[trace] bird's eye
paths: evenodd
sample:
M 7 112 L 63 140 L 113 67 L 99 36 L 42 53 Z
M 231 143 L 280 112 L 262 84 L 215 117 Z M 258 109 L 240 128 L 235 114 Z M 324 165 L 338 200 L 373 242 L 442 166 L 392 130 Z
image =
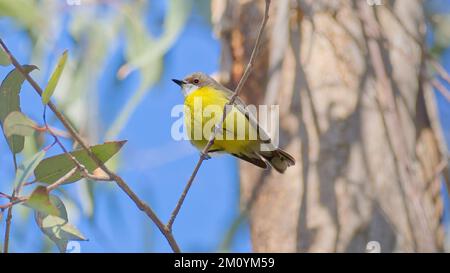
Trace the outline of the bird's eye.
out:
M 199 83 L 199 79 L 194 79 L 193 82 L 194 84 L 198 84 Z

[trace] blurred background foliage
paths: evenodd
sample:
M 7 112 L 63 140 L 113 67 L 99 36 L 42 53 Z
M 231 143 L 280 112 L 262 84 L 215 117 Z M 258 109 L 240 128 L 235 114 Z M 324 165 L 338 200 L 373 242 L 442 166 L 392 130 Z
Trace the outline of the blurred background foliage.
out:
M 35 64 L 41 69 L 31 75 L 44 87 L 61 53 L 68 48 L 69 59 L 53 97 L 56 104 L 91 144 L 118 139 L 129 139 L 128 143 L 120 155 L 113 158 L 108 165 L 121 173 L 139 195 L 154 207 L 162 219 L 167 219 L 192 169 L 198 154 L 188 143 L 173 143 L 170 136 L 170 127 L 174 120 L 170 113 L 171 107 L 182 102 L 182 96 L 177 87 L 171 84 L 169 78 L 180 78 L 194 70 L 213 73 L 218 66 L 219 46 L 212 35 L 210 20 L 210 4 L 208 0 L 131 1 L 111 0 L 89 1 L 46 0 L 42 1 L 24 0 L 16 1 L 0 0 L 0 36 L 20 62 Z M 56 192 L 66 205 L 70 219 L 91 242 L 81 242 L 80 251 L 169 251 L 168 246 L 150 221 L 112 184 L 81 181 Z M 217 251 L 221 246 L 238 251 L 250 251 L 248 232 L 245 227 L 239 230 L 241 239 L 235 244 L 225 235 L 238 215 L 238 185 L 234 159 L 220 158 L 202 171 L 197 182 L 204 188 L 194 189 L 174 228 L 177 238 L 185 251 Z M 55 247 L 39 231 L 28 208 L 15 206 L 10 250 L 14 252 L 39 251 L 56 251 Z M 6 143 L 3 139 L 0 143 L 1 166 L 0 171 L 0 192 L 10 192 L 14 178 L 12 160 Z M 21 93 L 22 111 L 35 120 L 42 124 L 42 104 L 26 82 Z M 52 139 L 40 134 L 27 138 L 25 149 L 18 161 L 30 157 L 43 147 L 51 143 Z M 63 127 L 48 113 L 49 124 L 58 128 Z M 12 67 L 0 67 L 0 73 L 5 76 Z M 217 195 L 213 204 L 206 194 L 212 192 Z M 56 146 L 47 155 L 61 153 Z M 72 150 L 72 142 L 67 140 L 63 143 Z M 5 221 L 0 226 L 3 236 Z
M 199 154 L 186 142 L 174 142 L 170 137 L 170 127 L 174 120 L 170 113 L 172 106 L 182 103 L 182 96 L 177 87 L 170 82 L 170 78 L 180 78 L 193 71 L 216 72 L 219 65 L 220 47 L 212 32 L 210 0 L 15 0 L 0 0 L 0 36 L 21 62 L 37 65 L 41 69 L 31 74 L 44 87 L 60 55 L 65 49 L 69 49 L 69 59 L 53 98 L 56 104 L 92 145 L 108 140 L 127 139 L 128 143 L 119 155 L 108 163 L 124 177 L 139 196 L 151 205 L 162 219 L 168 219 Z M 207 162 L 202 169 L 174 227 L 175 235 L 184 251 L 251 251 L 250 238 L 245 215 L 239 214 L 239 186 L 236 161 L 229 157 L 221 157 Z M 81 181 L 56 192 L 66 205 L 70 218 L 90 241 L 81 243 L 80 250 L 85 252 L 170 251 L 168 245 L 153 225 L 113 183 Z M 38 229 L 28 208 L 16 205 L 10 248 L 12 252 L 53 252 L 57 249 Z M 431 52 L 442 58 L 444 65 L 449 69 L 450 21 L 450 6 L 447 1 L 429 0 L 426 4 L 431 30 L 429 40 Z M 11 192 L 14 177 L 12 159 L 4 138 L 0 142 L 0 192 Z M 42 122 L 42 103 L 26 83 L 21 94 L 22 110 L 35 120 Z M 27 138 L 25 149 L 19 161 L 30 157 L 52 140 L 40 134 Z M 450 105 L 441 98 L 439 103 L 441 116 L 450 115 Z M 48 120 L 53 127 L 63 128 L 50 114 Z M 450 140 L 450 124 L 443 124 L 446 137 Z M 0 67 L 2 79 L 12 67 Z M 55 146 L 48 154 L 61 153 Z M 2 239 L 5 225 L 3 220 L 0 225 Z M 73 148 L 71 141 L 65 141 L 66 148 Z

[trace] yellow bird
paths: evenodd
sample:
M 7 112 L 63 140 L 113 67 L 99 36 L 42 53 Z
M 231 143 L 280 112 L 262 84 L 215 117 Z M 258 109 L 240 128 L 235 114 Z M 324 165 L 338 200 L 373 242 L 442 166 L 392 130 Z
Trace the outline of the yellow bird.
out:
M 265 169 L 268 167 L 267 163 L 277 170 L 278 172 L 282 173 L 290 166 L 295 164 L 294 158 L 286 152 L 276 147 L 273 144 L 267 133 L 261 128 L 257 120 L 251 112 L 246 107 L 245 103 L 238 96 L 231 107 L 227 108 L 226 117 L 222 126 L 222 134 L 218 133 L 213 145 L 209 150 L 210 153 L 219 152 L 224 152 L 251 163 L 257 166 Z M 207 144 L 216 127 L 222 120 L 224 107 L 230 100 L 234 93 L 204 73 L 198 72 L 188 76 L 183 80 L 179 80 L 173 79 L 173 81 L 181 87 L 185 98 L 184 104 L 185 106 L 185 126 L 188 133 L 188 137 L 191 142 L 197 149 L 202 150 Z

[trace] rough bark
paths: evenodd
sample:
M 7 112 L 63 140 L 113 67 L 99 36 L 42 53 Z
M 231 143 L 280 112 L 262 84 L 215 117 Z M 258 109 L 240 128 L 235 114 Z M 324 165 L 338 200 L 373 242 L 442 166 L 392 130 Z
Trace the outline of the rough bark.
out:
M 365 252 L 368 241 L 379 241 L 382 252 L 403 251 L 442 251 L 443 233 L 441 224 L 442 206 L 440 177 L 446 149 L 441 134 L 432 91 L 429 85 L 423 44 L 425 25 L 422 2 L 407 0 L 390 1 L 383 6 L 369 6 L 366 1 L 351 1 L 273 0 L 265 42 L 253 72 L 242 93 L 245 101 L 252 104 L 280 104 L 280 146 L 296 157 L 297 164 L 282 175 L 272 171 L 262 171 L 244 162 L 240 162 L 241 174 L 241 198 L 243 209 L 248 210 L 254 251 L 305 252 Z M 215 29 L 222 42 L 222 64 L 220 76 L 222 83 L 234 88 L 242 73 L 256 37 L 256 29 L 262 17 L 264 1 L 235 0 L 231 1 L 215 0 L 212 6 Z

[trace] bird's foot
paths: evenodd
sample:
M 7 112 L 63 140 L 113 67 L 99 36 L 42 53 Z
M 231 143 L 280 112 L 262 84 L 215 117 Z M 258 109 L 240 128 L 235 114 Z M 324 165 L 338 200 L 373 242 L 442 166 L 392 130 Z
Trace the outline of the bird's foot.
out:
M 200 155 L 203 159 L 203 160 L 207 160 L 211 159 L 211 156 L 208 155 L 208 153 L 205 153 L 201 152 Z

